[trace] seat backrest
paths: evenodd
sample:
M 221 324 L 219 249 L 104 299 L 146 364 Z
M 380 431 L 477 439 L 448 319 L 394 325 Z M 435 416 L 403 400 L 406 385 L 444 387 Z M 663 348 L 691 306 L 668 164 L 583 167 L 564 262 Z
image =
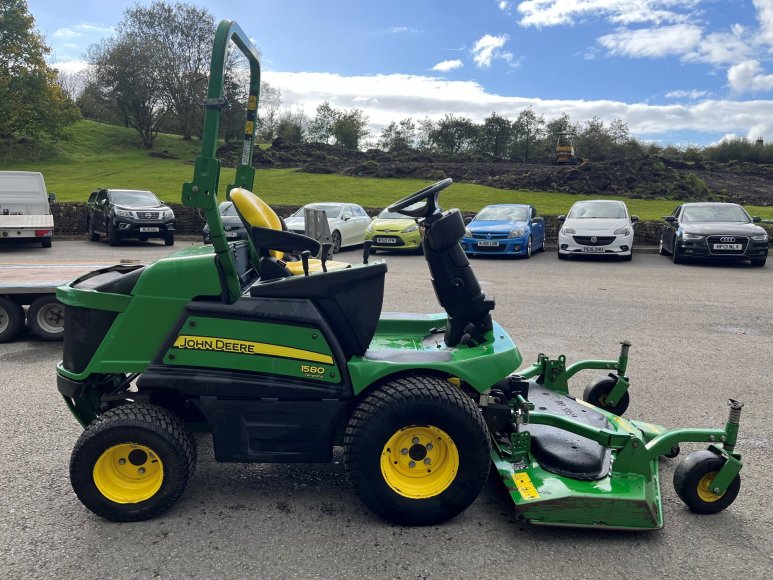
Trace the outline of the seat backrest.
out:
M 273 210 L 273 209 L 256 195 L 250 191 L 243 188 L 233 188 L 230 193 L 230 198 L 236 208 L 238 213 L 248 230 L 252 227 L 261 227 L 281 231 L 283 230 L 281 219 Z M 271 250 L 270 255 L 278 259 L 283 259 L 283 252 L 275 250 Z

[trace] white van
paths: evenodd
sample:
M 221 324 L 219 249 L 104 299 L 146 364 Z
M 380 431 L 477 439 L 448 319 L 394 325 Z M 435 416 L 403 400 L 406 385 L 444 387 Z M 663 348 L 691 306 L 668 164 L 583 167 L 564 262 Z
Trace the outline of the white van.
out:
M 25 240 L 40 239 L 44 248 L 51 247 L 54 225 L 49 203 L 55 200 L 54 194 L 48 194 L 42 174 L 38 172 L 16 171 L 0 171 L 0 239 L 20 239 Z

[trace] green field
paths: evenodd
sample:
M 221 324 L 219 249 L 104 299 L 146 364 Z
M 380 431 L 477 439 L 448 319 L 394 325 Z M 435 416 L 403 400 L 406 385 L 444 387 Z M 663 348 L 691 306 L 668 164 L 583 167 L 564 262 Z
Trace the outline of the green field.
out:
M 154 157 L 140 146 L 135 130 L 83 120 L 72 128 L 68 139 L 59 143 L 54 153 L 40 155 L 40 161 L 0 161 L 0 170 L 34 170 L 43 172 L 49 191 L 55 192 L 59 201 L 85 201 L 91 191 L 99 187 L 149 189 L 166 201 L 179 202 L 182 182 L 192 179 L 192 162 L 199 153 L 199 141 L 187 142 L 174 135 L 158 135 L 153 152 L 165 151 L 177 157 L 173 159 Z M 271 205 L 300 205 L 316 201 L 349 201 L 371 208 L 380 208 L 430 183 L 424 180 L 364 178 L 301 173 L 293 169 L 264 169 L 257 171 L 254 190 Z M 596 197 L 559 193 L 504 190 L 458 182 L 442 193 L 443 207 L 457 207 L 464 211 L 476 211 L 485 205 L 495 203 L 532 203 L 540 214 L 548 216 L 566 213 L 574 201 Z M 673 201 L 654 201 L 605 196 L 609 199 L 625 200 L 630 212 L 645 220 L 657 220 L 672 212 L 677 203 Z M 746 206 L 749 213 L 773 219 L 773 207 Z M 234 170 L 225 168 L 221 171 L 221 197 L 225 186 L 233 179 Z M 15 154 L 22 158 L 25 152 L 17 146 Z

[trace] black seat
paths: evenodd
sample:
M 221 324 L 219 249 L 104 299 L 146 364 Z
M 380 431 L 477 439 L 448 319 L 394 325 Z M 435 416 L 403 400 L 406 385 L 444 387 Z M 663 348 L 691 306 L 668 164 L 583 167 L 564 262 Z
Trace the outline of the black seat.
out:
M 609 472 L 611 461 L 611 451 L 594 441 L 552 426 L 529 424 L 524 427 L 531 434 L 531 450 L 534 457 L 543 469 L 556 474 L 582 480 L 597 480 L 606 476 Z M 582 423 L 601 429 L 609 429 L 609 423 L 604 415 L 568 397 L 532 383 L 529 390 L 528 400 L 534 404 L 534 410 L 570 418 Z

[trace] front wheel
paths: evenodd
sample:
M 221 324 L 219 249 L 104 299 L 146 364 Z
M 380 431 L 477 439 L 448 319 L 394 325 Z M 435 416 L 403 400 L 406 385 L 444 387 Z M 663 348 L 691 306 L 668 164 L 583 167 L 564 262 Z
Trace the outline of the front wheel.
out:
M 363 400 L 352 415 L 346 430 L 344 444 L 347 473 L 360 499 L 379 517 L 403 525 L 428 525 L 440 523 L 461 513 L 477 498 L 488 476 L 490 460 L 490 444 L 488 432 L 482 416 L 472 399 L 456 387 L 437 377 L 421 375 L 409 375 L 385 383 Z
M 33 301 L 28 310 L 27 317 L 28 324 L 31 332 L 38 338 L 45 341 L 55 341 L 62 340 L 64 335 L 64 306 L 57 300 L 55 295 L 46 295 Z
M 533 243 L 531 235 L 528 239 L 527 244 L 525 258 L 527 259 L 531 258 L 533 251 Z
M 332 233 L 331 240 L 332 246 L 330 252 L 331 255 L 338 253 L 341 249 L 342 240 L 340 232 L 336 230 Z
M 117 231 L 113 226 L 112 222 L 108 222 L 107 229 L 107 235 L 110 246 L 117 246 L 120 242 L 120 238 Z
M 558 260 L 564 260 L 568 259 L 568 254 L 564 254 L 559 251 L 557 253 Z
M 678 465 L 674 473 L 674 488 L 678 495 L 691 511 L 701 514 L 714 514 L 727 508 L 736 498 L 740 489 L 740 474 L 736 476 L 723 494 L 715 494 L 710 487 L 711 481 L 724 465 L 726 460 L 709 450 L 701 450 L 692 453 L 682 462 Z
M 661 238 L 659 242 L 659 249 L 658 251 L 659 255 L 664 256 L 671 255 L 665 247 L 662 237 Z
M 93 220 L 89 219 L 88 224 L 88 226 L 89 240 L 93 242 L 98 242 L 100 238 L 100 234 L 95 232 L 94 229 L 93 224 Z
M 681 249 L 678 244 L 678 240 L 674 239 L 673 245 L 672 260 L 674 264 L 683 264 L 685 260 Z
M 76 443 L 70 462 L 70 478 L 73 489 L 82 503 L 95 514 L 114 521 L 138 521 L 148 519 L 164 511 L 174 504 L 183 492 L 195 467 L 195 443 L 179 418 L 166 409 L 154 405 L 133 403 L 117 407 L 105 413 L 87 427 Z
M 169 234 L 164 238 L 165 246 L 173 246 L 174 244 L 174 236 L 173 234 Z
M 627 409 L 630 403 L 630 397 L 628 391 L 624 393 L 616 405 L 611 405 L 607 403 L 606 398 L 611 392 L 617 383 L 617 379 L 613 377 L 603 377 L 590 383 L 584 390 L 582 399 L 586 402 L 621 417 Z

